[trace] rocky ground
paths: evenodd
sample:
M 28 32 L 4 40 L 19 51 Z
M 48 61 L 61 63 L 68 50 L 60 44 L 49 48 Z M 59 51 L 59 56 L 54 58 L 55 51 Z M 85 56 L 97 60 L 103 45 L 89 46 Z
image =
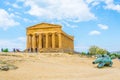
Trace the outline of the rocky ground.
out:
M 111 67 L 106 67 L 99 69 L 96 66 L 98 65 L 93 65 L 92 62 L 95 58 L 89 58 L 84 56 L 78 55 L 74 55 L 63 53 L 43 53 L 39 54 L 33 53 L 34 54 L 28 53 L 0 53 L 0 80 L 120 80 L 120 61 L 117 59 L 113 60 L 113 66 Z M 1 66 L 4 66 L 6 69 L 9 68 L 8 70 L 3 70 L 2 71 Z M 8 67 L 5 67 L 6 66 Z

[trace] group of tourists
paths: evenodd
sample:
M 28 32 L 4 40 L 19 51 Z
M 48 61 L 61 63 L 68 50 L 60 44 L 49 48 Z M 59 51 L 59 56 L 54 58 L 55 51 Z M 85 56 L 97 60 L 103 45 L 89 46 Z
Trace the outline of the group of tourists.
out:
M 8 48 L 2 49 L 4 48 L 1 48 L 1 52 L 9 52 Z M 13 52 L 21 52 L 19 49 L 13 48 Z
M 38 52 L 38 48 L 32 49 L 34 48 L 29 48 L 28 47 L 27 52 Z

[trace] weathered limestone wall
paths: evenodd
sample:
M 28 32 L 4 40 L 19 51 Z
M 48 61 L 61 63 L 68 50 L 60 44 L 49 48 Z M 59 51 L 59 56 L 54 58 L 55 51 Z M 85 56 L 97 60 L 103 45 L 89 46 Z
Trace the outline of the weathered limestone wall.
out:
M 74 46 L 73 39 L 72 40 L 69 36 L 68 38 L 65 34 L 62 34 L 62 48 L 65 50 L 74 50 Z
M 27 33 L 26 31 L 27 37 L 27 42 L 26 47 L 27 45 L 27 50 L 30 49 L 30 51 L 37 51 L 35 50 L 39 51 L 44 50 L 42 51 L 47 50 L 59 50 L 57 51 L 61 50 L 65 50 L 63 51 L 68 50 L 72 50 L 73 52 L 74 48 L 74 40 L 72 36 L 68 35 L 64 32 L 62 31 L 61 26 L 52 24 L 40 23 L 42 24 L 40 24 L 33 26 L 27 28 Z

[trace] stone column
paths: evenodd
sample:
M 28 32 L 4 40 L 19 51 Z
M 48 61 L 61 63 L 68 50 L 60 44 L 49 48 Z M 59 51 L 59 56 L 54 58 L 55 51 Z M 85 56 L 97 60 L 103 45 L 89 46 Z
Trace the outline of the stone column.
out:
M 28 42 L 29 46 L 29 52 L 31 52 L 32 44 L 32 35 L 30 34 L 28 39 L 29 43 Z
M 46 33 L 46 48 L 48 48 L 48 33 Z
M 32 48 L 32 35 L 29 35 L 29 48 Z
M 30 43 L 29 39 L 29 35 L 27 35 L 27 44 L 26 49 L 29 49 L 30 48 L 29 44 L 30 46 L 29 41 Z
M 52 33 L 52 48 L 55 48 L 55 33 Z
M 39 36 L 39 40 L 38 38 L 39 42 L 39 45 L 38 46 L 40 50 L 42 47 L 42 34 L 40 32 Z
M 62 37 L 61 34 L 61 33 L 58 34 L 59 40 L 59 48 L 62 48 L 62 38 L 60 37 Z
M 35 50 L 36 46 L 36 37 L 34 33 L 32 36 L 32 44 L 33 52 Z

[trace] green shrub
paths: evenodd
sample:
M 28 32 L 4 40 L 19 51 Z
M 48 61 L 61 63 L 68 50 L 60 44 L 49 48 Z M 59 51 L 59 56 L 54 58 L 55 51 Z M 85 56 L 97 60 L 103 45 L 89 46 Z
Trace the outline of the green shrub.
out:
M 118 58 L 120 59 L 120 54 L 115 53 L 111 53 L 109 56 L 113 59 Z
M 120 54 L 117 54 L 117 58 L 120 59 Z
M 80 54 L 85 55 L 88 53 L 83 52 Z
M 7 47 L 5 50 L 4 48 L 2 52 L 9 52 Z

